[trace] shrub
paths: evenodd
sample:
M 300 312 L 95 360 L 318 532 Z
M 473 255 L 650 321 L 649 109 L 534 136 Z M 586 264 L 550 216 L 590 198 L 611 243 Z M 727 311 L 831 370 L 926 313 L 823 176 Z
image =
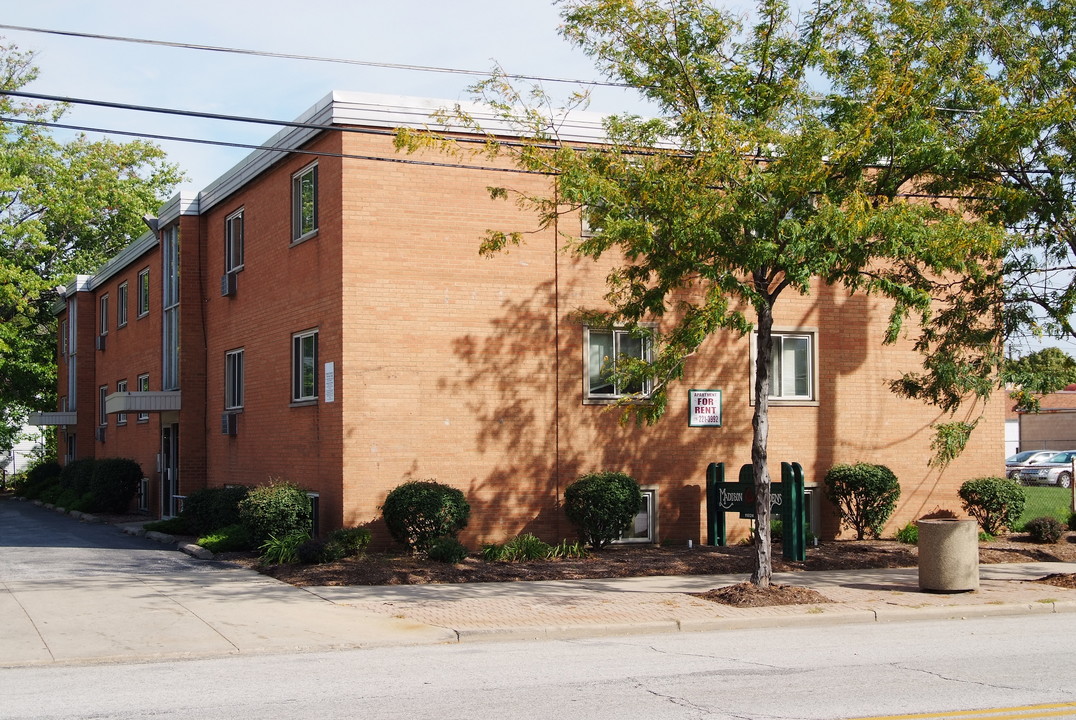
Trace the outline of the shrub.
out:
M 898 530 L 895 535 L 895 539 L 899 542 L 912 545 L 917 545 L 918 541 L 918 527 L 914 522 L 910 522 Z
M 439 562 L 454 564 L 460 562 L 467 557 L 468 553 L 467 549 L 455 537 L 447 536 L 443 536 L 433 540 L 427 551 L 427 557 L 431 560 Z
M 331 551 L 326 541 L 321 539 L 310 538 L 301 543 L 296 550 L 296 556 L 299 563 L 306 564 L 318 564 L 326 562 L 331 562 L 338 558 L 331 557 Z
M 1076 513 L 1072 513 L 1069 518 L 1068 523 L 1068 529 L 1072 531 L 1076 531 Z
M 570 542 L 567 540 L 563 540 L 558 544 L 551 547 L 548 554 L 548 558 L 583 558 L 587 556 L 587 552 L 585 546 L 580 542 Z
M 771 541 L 778 542 L 783 540 L 783 521 L 774 517 L 771 521 Z
M 438 537 L 455 537 L 469 522 L 470 508 L 463 493 L 459 490 L 432 480 L 408 481 L 389 492 L 381 509 L 388 529 L 393 539 L 414 551 L 427 551 Z
M 73 490 L 79 497 L 90 492 L 96 461 L 92 459 L 69 460 L 61 472 L 59 478 L 60 485 L 66 490 Z
M 248 529 L 240 523 L 236 523 L 215 530 L 207 535 L 198 538 L 196 544 L 214 553 L 247 551 L 253 549 L 255 545 Z
M 207 534 L 215 530 L 235 525 L 240 523 L 239 503 L 248 496 L 249 490 L 246 486 L 232 486 L 201 489 L 190 493 L 184 502 L 182 515 L 187 521 L 192 531 L 197 534 Z
M 95 461 L 93 468 L 89 491 L 92 496 L 89 509 L 96 512 L 119 513 L 127 512 L 133 499 L 137 493 L 143 473 L 138 463 L 133 460 L 124 458 L 106 458 Z
M 371 532 L 364 528 L 354 527 L 336 529 L 329 534 L 327 541 L 328 545 L 333 548 L 332 552 L 336 554 L 335 559 L 355 556 L 364 552 L 371 540 Z
M 551 550 L 550 546 L 532 534 L 518 535 L 502 545 L 490 544 L 484 546 L 482 552 L 483 559 L 490 562 L 514 562 L 548 558 Z
M 984 532 L 996 536 L 1006 527 L 1011 528 L 1021 515 L 1025 504 L 1025 495 L 1023 489 L 1017 482 L 1001 477 L 985 477 L 967 481 L 962 484 L 958 492 L 966 512 L 976 519 Z
M 566 487 L 564 494 L 564 510 L 570 521 L 578 527 L 582 539 L 596 549 L 600 549 L 619 536 L 628 526 L 639 510 L 643 498 L 636 479 L 622 472 L 599 472 L 585 475 Z
M 1063 527 L 1060 521 L 1050 516 L 1041 516 L 1033 519 L 1027 522 L 1024 529 L 1029 535 L 1033 542 L 1042 544 L 1051 543 L 1057 543 L 1060 539 L 1063 532 Z
M 883 527 L 895 508 L 900 492 L 899 481 L 887 466 L 868 463 L 839 464 L 830 469 L 824 479 L 827 497 L 834 503 L 842 523 L 854 529 L 858 540 L 863 540 L 868 532 L 874 537 L 879 537 Z
M 291 483 L 274 481 L 269 484 L 250 489 L 246 497 L 238 503 L 240 521 L 250 531 L 253 543 L 257 546 L 264 544 L 272 536 L 283 538 L 297 534 L 309 536 L 312 526 L 312 510 L 310 501 L 306 491 Z
M 309 533 L 302 531 L 279 536 L 271 535 L 259 547 L 262 560 L 270 564 L 278 564 L 293 563 L 298 560 L 298 548 L 309 539 Z
M 50 486 L 57 485 L 63 468 L 55 461 L 50 460 L 36 463 L 14 481 L 13 488 L 17 495 L 31 499 L 38 499 L 40 492 Z

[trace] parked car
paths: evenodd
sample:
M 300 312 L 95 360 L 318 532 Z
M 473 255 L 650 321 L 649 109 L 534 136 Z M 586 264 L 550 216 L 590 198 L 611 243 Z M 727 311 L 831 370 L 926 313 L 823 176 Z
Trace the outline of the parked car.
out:
M 1006 467 L 1005 476 L 1011 479 L 1019 479 L 1021 471 L 1029 466 L 1044 462 L 1061 452 L 1057 450 L 1029 450 L 1020 452 L 1006 458 Z
M 1076 457 L 1076 450 L 1058 452 L 1052 457 L 1042 462 L 1027 466 L 1020 470 L 1019 477 L 1020 482 L 1025 485 L 1053 485 L 1063 488 L 1071 488 L 1073 479 L 1073 462 Z

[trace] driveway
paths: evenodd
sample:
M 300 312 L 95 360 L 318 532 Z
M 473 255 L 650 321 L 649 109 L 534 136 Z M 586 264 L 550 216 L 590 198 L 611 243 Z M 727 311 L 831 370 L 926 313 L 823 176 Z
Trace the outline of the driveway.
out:
M 455 641 L 455 635 L 450 631 L 335 604 L 310 593 L 242 568 L 193 558 L 143 538 L 126 535 L 111 525 L 85 523 L 26 502 L 0 499 L 0 667 L 47 663 L 157 659 Z

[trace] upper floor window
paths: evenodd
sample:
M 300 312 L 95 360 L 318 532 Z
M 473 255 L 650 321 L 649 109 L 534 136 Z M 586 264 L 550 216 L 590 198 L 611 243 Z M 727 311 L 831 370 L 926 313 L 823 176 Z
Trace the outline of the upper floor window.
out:
M 227 352 L 225 366 L 225 409 L 229 410 L 242 408 L 244 404 L 243 390 L 244 382 L 244 351 L 240 349 Z
M 128 321 L 128 283 L 124 282 L 118 286 L 117 295 L 117 328 L 126 326 Z
M 121 380 L 116 382 L 116 393 L 128 392 L 128 380 Z M 116 425 L 127 425 L 127 413 L 117 413 L 116 420 Z
M 225 221 L 225 273 L 239 271 L 244 265 L 244 214 L 242 208 L 227 217 Z
M 99 328 L 99 335 L 107 335 L 108 330 L 109 297 L 107 294 L 100 297 Z
M 297 242 L 314 234 L 318 228 L 318 165 L 314 163 L 292 176 L 292 241 Z
M 61 346 L 61 355 L 66 357 L 68 354 L 69 345 L 68 344 L 68 322 L 66 319 L 61 322 L 60 326 Z
M 138 375 L 136 382 L 137 392 L 148 392 L 150 388 L 149 385 L 149 374 Z M 141 412 L 137 416 L 137 422 L 147 422 L 149 419 L 149 414 Z
M 292 388 L 292 400 L 296 402 L 316 400 L 317 396 L 318 376 L 317 372 L 318 354 L 318 330 L 313 330 L 293 335 Z
M 138 279 L 138 316 L 141 317 L 147 315 L 149 311 L 150 294 L 149 271 L 148 267 L 139 272 Z
M 813 403 L 817 400 L 816 393 L 816 332 L 812 330 L 774 330 L 772 334 L 770 369 L 770 387 L 769 398 L 777 403 L 788 402 L 792 404 Z M 752 334 L 752 368 L 754 367 L 755 341 L 758 335 Z
M 651 339 L 645 330 L 609 329 L 599 329 L 586 327 L 584 331 L 586 393 L 585 400 L 596 401 L 614 400 L 629 395 L 647 396 L 651 390 L 650 382 L 646 380 L 625 385 L 616 376 L 619 364 L 624 357 L 647 361 L 651 360 Z

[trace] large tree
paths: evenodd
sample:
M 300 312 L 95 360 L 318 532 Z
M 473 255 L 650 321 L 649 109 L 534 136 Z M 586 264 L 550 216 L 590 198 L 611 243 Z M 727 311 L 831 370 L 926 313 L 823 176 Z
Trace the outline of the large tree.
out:
M 163 150 L 152 144 L 140 141 L 119 144 L 108 140 L 92 141 L 81 135 L 67 141 L 58 140 L 48 127 L 65 113 L 65 106 L 20 102 L 3 92 L 18 90 L 38 77 L 32 54 L 9 44 L 0 44 L 0 449 L 10 449 L 24 424 L 28 410 L 55 409 L 55 320 L 50 308 L 57 299 L 55 288 L 76 273 L 88 273 L 144 231 L 143 214 L 156 210 L 182 177 L 176 167 L 165 162 Z
M 584 257 L 612 257 L 617 267 L 608 275 L 608 307 L 594 312 L 589 320 L 639 328 L 644 321 L 665 317 L 667 330 L 655 338 L 652 360 L 617 364 L 625 385 L 649 376 L 654 391 L 645 401 L 626 404 L 626 410 L 653 421 L 665 411 L 668 389 L 707 338 L 721 330 L 755 334 L 752 461 L 758 499 L 753 583 L 768 586 L 771 573 L 768 427 L 774 311 L 783 296 L 808 293 L 823 283 L 890 299 L 892 310 L 884 343 L 909 335 L 925 358 L 923 367 L 894 381 L 894 390 L 953 411 L 968 397 L 988 397 L 1002 353 L 996 318 L 1001 234 L 995 225 L 973 218 L 955 186 L 944 199 L 924 197 L 937 175 L 954 163 L 951 140 L 960 117 L 939 109 L 960 93 L 961 74 L 978 66 L 961 24 L 946 16 L 944 3 L 894 1 L 870 7 L 841 0 L 815 5 L 795 20 L 783 0 L 762 0 L 745 20 L 703 0 L 569 0 L 563 3 L 563 35 L 590 55 L 607 78 L 636 87 L 655 111 L 649 120 L 627 115 L 608 118 L 605 142 L 596 147 L 560 143 L 546 112 L 518 110 L 525 97 L 497 76 L 479 86 L 480 95 L 529 138 L 523 144 L 490 142 L 529 170 L 551 174 L 552 193 L 517 197 L 550 227 L 565 213 L 583 212 L 593 233 L 573 241 L 571 251 Z M 941 423 L 937 450 L 948 457 L 961 446 L 974 422 Z M 525 234 L 497 229 L 488 233 L 482 249 L 488 253 L 523 240 Z M 494 196 L 509 196 L 512 191 L 495 187 Z

